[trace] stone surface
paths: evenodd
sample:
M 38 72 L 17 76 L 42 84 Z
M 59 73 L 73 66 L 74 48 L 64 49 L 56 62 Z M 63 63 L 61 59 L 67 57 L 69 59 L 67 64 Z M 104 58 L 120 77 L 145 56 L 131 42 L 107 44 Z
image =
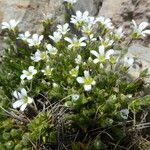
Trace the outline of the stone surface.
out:
M 139 73 L 141 70 L 148 69 L 148 73 L 150 74 L 150 48 L 148 48 L 138 44 L 134 44 L 136 45 L 133 45 L 129 47 L 127 55 L 132 57 L 136 58 L 138 63 L 140 64 L 141 68 L 139 69 L 131 69 L 130 72 L 129 72 L 131 76 L 135 78 L 139 76 Z M 145 81 L 146 81 L 147 84 L 149 84 L 148 91 L 147 91 L 150 95 L 150 76 L 148 77 L 147 77 Z

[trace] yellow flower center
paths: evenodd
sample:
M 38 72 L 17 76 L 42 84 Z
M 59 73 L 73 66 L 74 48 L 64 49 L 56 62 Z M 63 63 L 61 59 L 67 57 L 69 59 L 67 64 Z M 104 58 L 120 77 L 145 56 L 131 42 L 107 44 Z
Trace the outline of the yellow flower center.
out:
M 91 85 L 93 81 L 94 80 L 90 77 L 86 77 L 84 80 L 84 84 L 89 85 Z

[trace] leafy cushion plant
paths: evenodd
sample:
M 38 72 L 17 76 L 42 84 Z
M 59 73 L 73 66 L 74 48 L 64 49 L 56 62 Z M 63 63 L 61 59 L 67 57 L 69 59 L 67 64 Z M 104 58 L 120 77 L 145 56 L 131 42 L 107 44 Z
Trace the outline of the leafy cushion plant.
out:
M 28 31 L 24 33 L 20 33 L 17 26 L 19 22 L 12 20 L 2 23 L 3 32 L 7 45 L 1 61 L 0 72 L 0 91 L 1 95 L 0 102 L 0 150 L 8 150 L 53 149 L 91 150 L 110 149 L 116 149 L 139 148 L 138 144 L 133 144 L 139 131 L 136 117 L 138 112 L 142 112 L 142 106 L 148 107 L 150 103 L 150 97 L 141 94 L 144 87 L 144 79 L 147 75 L 147 70 L 142 71 L 136 79 L 132 79 L 128 73 L 132 67 L 139 68 L 134 58 L 126 56 L 127 48 L 122 43 L 126 35 L 130 37 L 132 41 L 143 37 L 150 33 L 150 30 L 144 29 L 148 26 L 148 22 L 142 22 L 139 26 L 133 21 L 133 30 L 129 36 L 124 32 L 122 27 L 115 28 L 110 19 L 102 17 L 97 18 L 90 16 L 87 11 L 83 12 L 78 11 L 71 15 L 65 14 L 67 23 L 61 25 L 57 25 L 55 31 L 52 33 L 53 22 L 53 18 L 48 18 L 43 21 L 43 25 L 44 29 L 42 35 L 32 34 Z M 65 0 L 66 10 L 72 12 L 73 4 L 77 1 Z

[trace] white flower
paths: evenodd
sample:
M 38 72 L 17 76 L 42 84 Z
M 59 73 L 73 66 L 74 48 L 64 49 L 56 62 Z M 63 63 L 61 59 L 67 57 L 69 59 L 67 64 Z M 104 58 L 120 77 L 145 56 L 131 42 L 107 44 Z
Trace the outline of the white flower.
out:
M 53 85 L 53 88 L 57 88 L 58 86 L 58 84 L 54 82 L 52 85 Z
M 35 67 L 33 66 L 29 66 L 28 71 L 24 70 L 21 72 L 23 73 L 20 77 L 23 81 L 26 77 L 27 80 L 31 80 L 33 77 L 37 72 L 37 70 L 33 68 Z
M 23 34 L 19 34 L 18 39 L 20 39 L 26 41 L 31 35 L 29 31 L 27 31 Z
M 122 118 L 124 119 L 128 119 L 129 111 L 128 109 L 122 109 L 120 112 Z
M 84 77 L 77 77 L 77 82 L 81 84 L 84 84 L 84 90 L 86 91 L 90 91 L 92 87 L 92 85 L 95 85 L 96 83 L 96 81 L 90 76 L 89 71 L 84 71 Z
M 21 88 L 21 93 L 16 91 L 13 92 L 13 96 L 17 99 L 17 101 L 13 103 L 13 108 L 15 109 L 20 107 L 20 110 L 23 111 L 24 111 L 28 104 L 30 104 L 34 101 L 33 100 L 32 98 L 27 96 L 27 91 L 23 88 L 22 90 Z
M 114 27 L 112 25 L 111 19 L 103 17 L 104 16 L 99 16 L 101 17 L 96 18 L 96 22 L 100 23 L 101 24 L 106 28 L 109 29 L 113 29 Z
M 79 39 L 76 38 L 78 37 L 73 37 L 73 39 L 71 39 L 67 37 L 66 36 L 65 40 L 70 43 L 68 46 L 69 49 L 73 48 L 77 48 L 86 46 L 86 43 L 84 42 L 83 41 L 87 39 L 86 37 L 82 37 Z
M 53 47 L 51 44 L 47 44 L 46 47 L 49 53 L 53 55 L 56 55 L 58 51 L 57 48 Z
M 43 40 L 44 36 L 43 35 L 33 34 L 31 39 L 27 39 L 27 41 L 30 47 L 31 46 L 36 46 L 40 45 L 42 40 Z
M 7 24 L 7 22 L 3 22 L 2 25 L 2 29 L 7 29 L 11 30 L 15 29 L 19 22 L 20 21 L 16 21 L 14 19 L 10 20 Z
M 77 59 L 76 57 L 75 60 L 76 64 L 81 64 L 82 60 L 82 59 L 81 55 L 77 55 Z
M 99 54 L 97 51 L 93 50 L 92 49 L 91 53 L 98 58 L 94 59 L 94 61 L 93 61 L 95 64 L 99 62 L 102 63 L 106 61 L 104 60 L 109 60 L 111 55 L 114 53 L 114 49 L 113 51 L 112 49 L 107 51 L 106 53 L 105 50 L 104 46 L 99 46 Z
M 35 62 L 40 62 L 38 61 L 43 60 L 47 59 L 48 55 L 47 54 L 47 50 L 46 52 L 42 52 L 38 50 L 37 50 L 33 56 L 31 56 L 31 59 Z
M 124 66 L 128 68 L 132 66 L 134 62 L 134 59 L 131 57 L 129 57 L 125 56 L 124 59 Z
M 58 25 L 57 27 L 57 31 L 61 33 L 63 35 L 65 35 L 70 29 L 69 30 L 69 25 L 70 24 L 66 23 L 63 25 Z
M 86 11 L 82 13 L 81 11 L 76 11 L 76 16 L 74 15 L 72 15 L 71 20 L 70 22 L 76 25 L 80 25 L 85 23 L 89 21 L 88 20 L 89 15 L 88 17 L 89 13 L 90 12 Z
M 150 34 L 150 30 L 143 30 L 149 25 L 148 22 L 142 22 L 138 27 L 135 21 L 133 19 L 132 21 L 134 25 L 134 33 L 136 33 L 138 38 L 139 36 L 143 35 L 141 36 L 146 36 L 146 34 Z
M 90 25 L 94 25 L 96 22 L 95 18 L 91 16 L 90 15 L 87 19 L 87 23 Z
M 102 44 L 105 48 L 113 45 L 114 41 L 107 38 L 104 39 L 100 37 L 99 38 L 101 42 L 101 46 Z
M 74 67 L 76 68 L 71 69 L 71 71 L 69 71 L 69 74 L 73 77 L 77 77 L 78 76 L 79 66 Z
M 51 76 L 53 70 L 54 69 L 49 67 L 49 66 L 45 66 L 47 67 L 43 70 L 40 71 L 44 73 L 44 75 L 48 76 Z
M 78 100 L 80 97 L 80 95 L 78 94 L 72 94 L 71 97 L 74 102 Z
M 54 32 L 52 37 L 50 34 L 49 37 L 50 38 L 55 42 L 57 43 L 58 42 L 61 40 L 62 36 L 60 32 Z
M 120 39 L 121 38 L 124 36 L 123 27 L 119 27 L 119 28 L 114 30 L 115 35 Z
M 81 31 L 86 35 L 90 35 L 92 33 L 93 27 L 92 29 L 92 24 L 87 24 L 89 25 L 85 25 L 83 26 Z

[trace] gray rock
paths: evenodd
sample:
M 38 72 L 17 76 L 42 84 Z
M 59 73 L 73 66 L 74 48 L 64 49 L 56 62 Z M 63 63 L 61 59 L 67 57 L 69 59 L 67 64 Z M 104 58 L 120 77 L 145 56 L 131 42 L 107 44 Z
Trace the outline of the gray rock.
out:
M 75 6 L 75 11 L 78 10 L 82 11 L 83 12 L 87 10 L 88 12 L 89 10 L 90 15 L 97 16 L 99 12 L 99 11 L 101 8 L 103 1 L 104 0 L 78 0 L 78 1 Z
M 139 75 L 140 71 L 145 70 L 143 69 L 148 69 L 148 74 L 150 75 L 150 48 L 142 46 L 143 45 L 136 44 L 131 46 L 130 46 L 128 50 L 127 56 L 128 56 L 132 57 L 137 58 L 137 63 L 138 61 L 141 65 L 141 68 L 137 69 L 131 68 L 133 69 L 130 69 L 129 73 L 131 76 L 132 77 L 136 79 Z M 150 76 L 148 77 L 145 79 L 145 83 L 147 84 L 144 90 L 145 92 L 145 94 L 150 94 Z
M 142 46 L 143 45 L 135 44 L 137 45 L 132 45 L 131 48 L 130 46 L 128 50 L 130 50 L 128 52 L 139 59 L 144 61 L 150 64 L 150 48 Z

